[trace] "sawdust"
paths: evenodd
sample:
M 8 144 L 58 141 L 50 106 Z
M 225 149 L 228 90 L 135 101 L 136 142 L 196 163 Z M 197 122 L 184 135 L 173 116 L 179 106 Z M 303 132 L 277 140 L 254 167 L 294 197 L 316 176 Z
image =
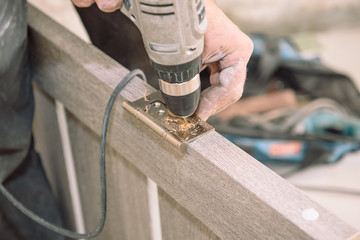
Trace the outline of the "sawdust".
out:
M 148 101 L 147 96 L 147 89 L 145 89 L 144 94 L 144 101 L 147 102 Z
M 196 135 L 196 134 L 201 127 L 199 126 L 200 122 L 197 118 L 193 117 L 183 118 L 171 116 L 167 116 L 165 120 L 165 122 L 169 127 L 171 131 L 177 135 L 181 136 L 184 138 L 187 136 Z

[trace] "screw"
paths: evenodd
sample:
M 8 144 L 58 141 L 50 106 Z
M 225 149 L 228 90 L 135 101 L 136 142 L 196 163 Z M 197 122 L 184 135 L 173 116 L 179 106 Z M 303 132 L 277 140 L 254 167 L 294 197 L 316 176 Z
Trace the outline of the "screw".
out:
M 131 6 L 131 0 L 123 0 L 124 7 L 125 6 L 128 10 Z
M 303 210 L 302 215 L 303 218 L 308 221 L 314 221 L 318 219 L 319 217 L 319 213 L 313 208 L 310 208 Z
M 161 109 L 161 110 L 158 111 L 158 115 L 162 116 L 165 112 L 165 111 Z
M 159 108 L 160 106 L 160 102 L 156 102 L 153 104 L 155 108 Z

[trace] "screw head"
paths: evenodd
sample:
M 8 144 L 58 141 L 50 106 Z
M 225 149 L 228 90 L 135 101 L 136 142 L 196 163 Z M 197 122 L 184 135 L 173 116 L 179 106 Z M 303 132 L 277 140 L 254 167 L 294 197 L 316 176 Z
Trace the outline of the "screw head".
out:
M 161 104 L 159 103 L 161 102 L 156 102 L 152 105 L 156 108 L 159 108 Z
M 124 3 L 125 8 L 129 9 L 130 8 L 132 3 L 131 4 L 131 0 L 123 0 L 123 5 Z
M 318 219 L 319 218 L 319 214 L 318 211 L 317 211 L 313 208 L 309 208 L 302 211 L 302 216 L 305 220 L 310 221 L 314 221 Z

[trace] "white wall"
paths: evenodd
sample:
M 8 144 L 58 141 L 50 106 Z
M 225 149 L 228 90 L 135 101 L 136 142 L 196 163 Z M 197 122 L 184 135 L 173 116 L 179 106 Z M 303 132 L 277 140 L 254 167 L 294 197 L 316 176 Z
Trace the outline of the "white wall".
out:
M 360 0 L 217 0 L 217 3 L 231 19 L 239 25 L 243 31 L 248 32 L 258 32 L 256 31 L 281 33 L 296 32 L 306 30 L 318 30 L 347 25 L 356 25 L 360 26 Z

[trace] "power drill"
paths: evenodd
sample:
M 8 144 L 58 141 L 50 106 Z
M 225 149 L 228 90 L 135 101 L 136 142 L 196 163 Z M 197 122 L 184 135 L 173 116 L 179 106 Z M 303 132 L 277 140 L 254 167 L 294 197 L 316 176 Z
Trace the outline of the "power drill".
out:
M 205 10 L 205 6 L 203 0 L 123 0 L 123 5 L 121 11 L 136 24 L 141 33 L 145 47 L 151 63 L 159 79 L 159 86 L 166 105 L 170 112 L 174 115 L 180 117 L 187 117 L 193 114 L 197 108 L 200 96 L 200 79 L 199 75 L 202 65 L 202 56 L 204 40 L 204 36 L 207 26 L 207 20 Z

